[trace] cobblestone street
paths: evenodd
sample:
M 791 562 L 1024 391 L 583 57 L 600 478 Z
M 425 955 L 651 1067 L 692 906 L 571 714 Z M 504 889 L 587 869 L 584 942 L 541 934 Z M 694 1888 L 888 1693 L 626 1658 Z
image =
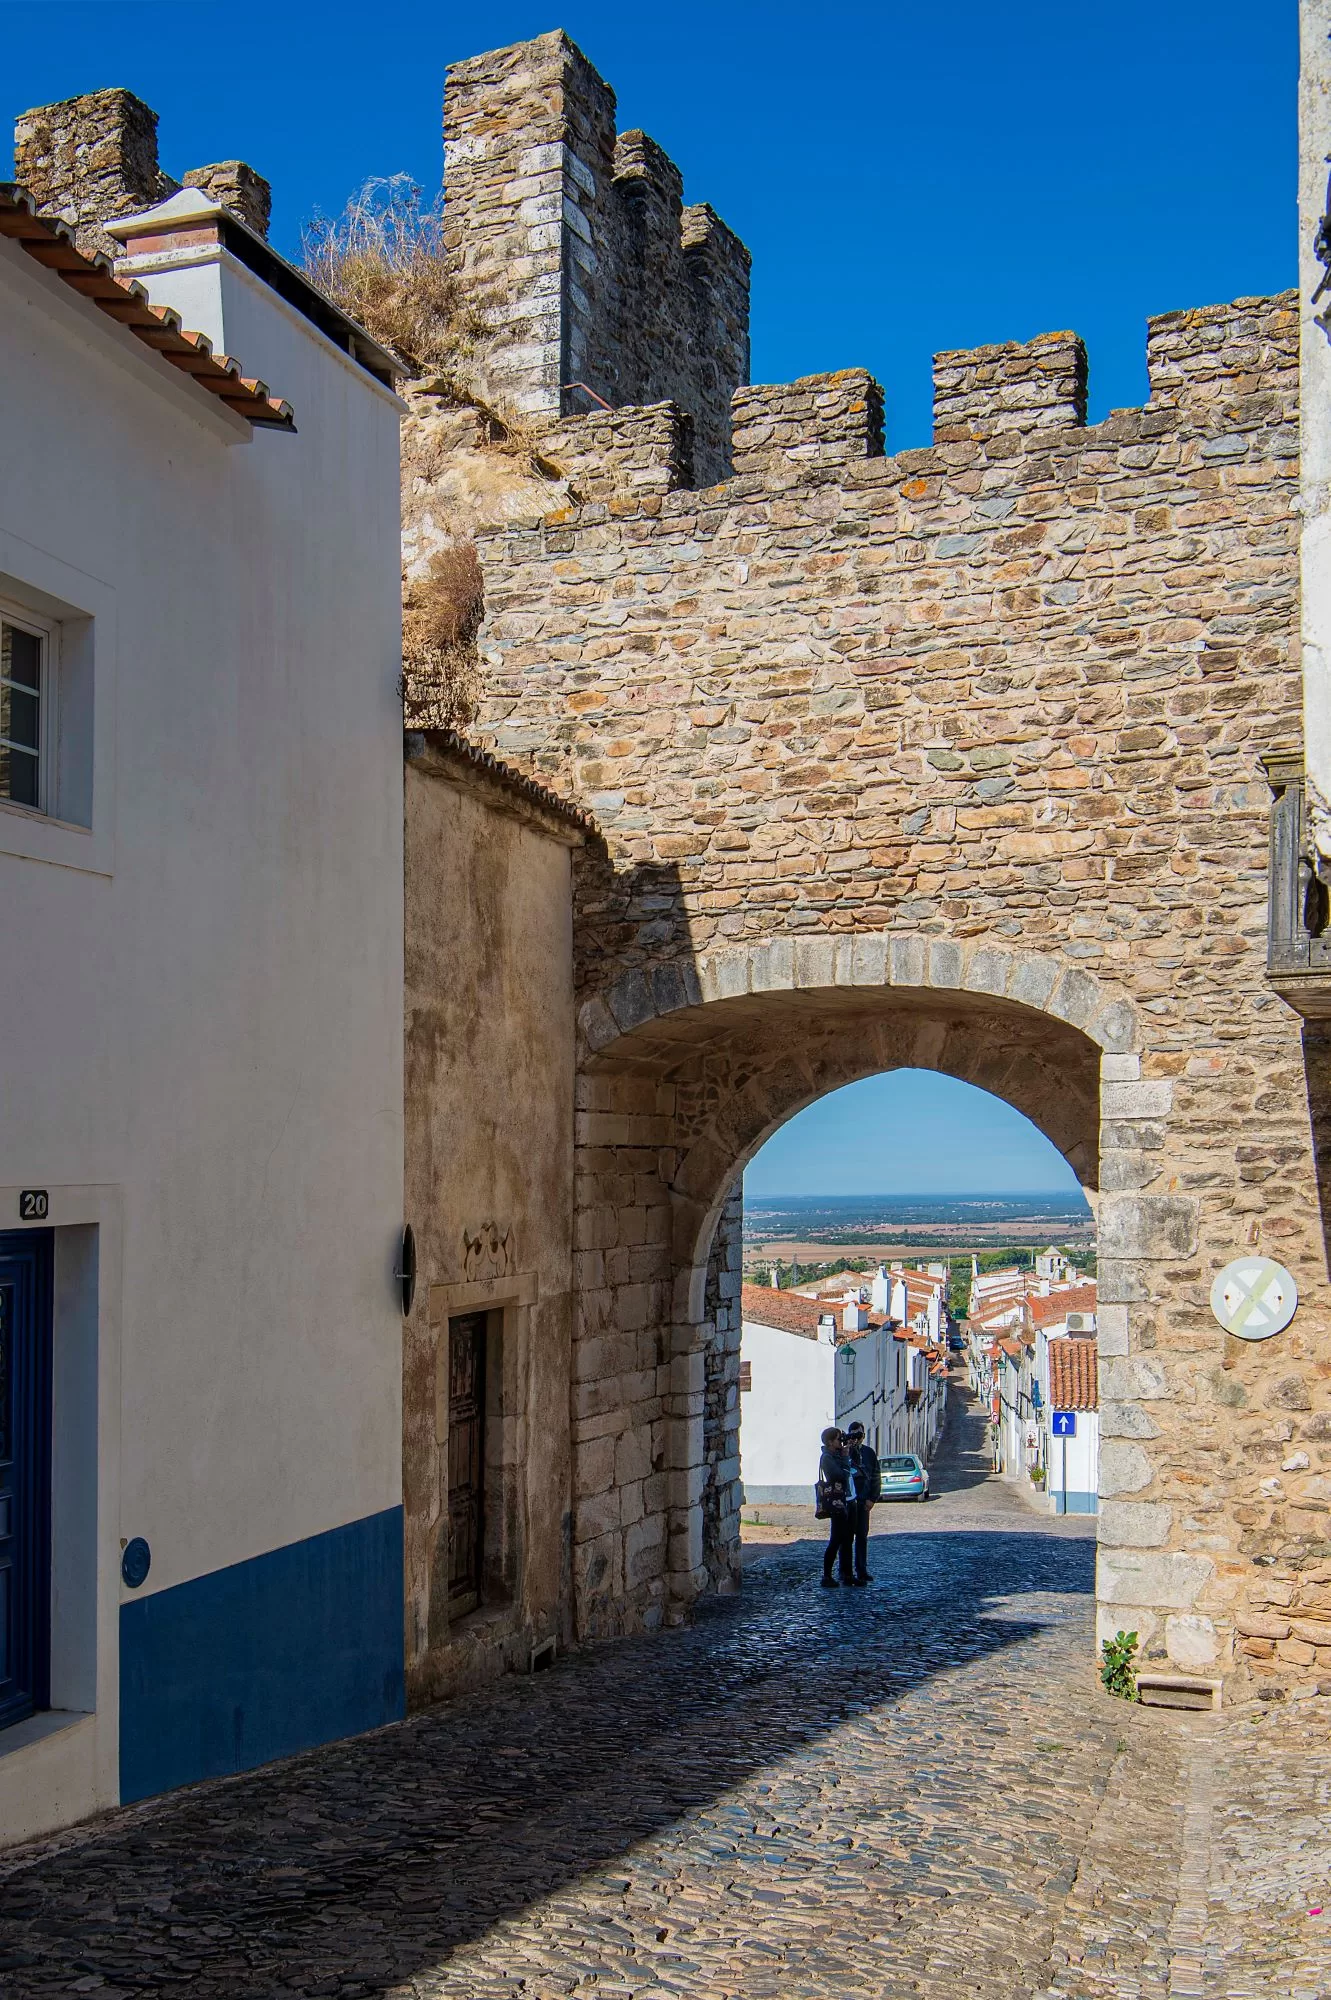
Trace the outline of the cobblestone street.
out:
M 987 1473 L 979 1422 L 959 1414 L 935 1475 L 935 1503 L 879 1509 L 868 1591 L 822 1592 L 814 1546 L 795 1528 L 753 1545 L 745 1589 L 677 1632 L 600 1649 L 343 1747 L 132 1810 L 8 1858 L 0 1868 L 0 1991 L 10 2000 L 59 1994 L 241 1996 L 621 1996 L 621 2000 L 1001 1996 L 1319 1996 L 1331 1993 L 1331 1921 L 1310 1913 L 1331 1898 L 1331 1746 L 1320 1700 L 1283 1712 L 1184 1717 L 1110 1702 L 1093 1679 L 1091 1523 L 1047 1519 Z

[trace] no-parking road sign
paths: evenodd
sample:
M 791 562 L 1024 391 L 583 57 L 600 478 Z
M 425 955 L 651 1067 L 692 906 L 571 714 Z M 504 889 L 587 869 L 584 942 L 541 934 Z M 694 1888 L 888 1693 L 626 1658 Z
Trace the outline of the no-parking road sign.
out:
M 1210 1301 L 1213 1313 L 1225 1331 L 1245 1340 L 1258 1341 L 1282 1331 L 1291 1321 L 1298 1302 L 1297 1286 L 1289 1271 L 1269 1258 L 1250 1256 L 1232 1261 L 1219 1272 L 1212 1286 Z

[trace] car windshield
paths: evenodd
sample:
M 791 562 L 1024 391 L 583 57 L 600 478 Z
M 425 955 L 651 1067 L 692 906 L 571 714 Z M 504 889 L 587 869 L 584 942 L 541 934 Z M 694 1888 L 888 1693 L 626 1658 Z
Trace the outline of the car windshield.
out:
M 912 1473 L 917 1470 L 917 1464 L 914 1458 L 908 1457 L 892 1457 L 887 1460 L 887 1467 L 888 1471 Z

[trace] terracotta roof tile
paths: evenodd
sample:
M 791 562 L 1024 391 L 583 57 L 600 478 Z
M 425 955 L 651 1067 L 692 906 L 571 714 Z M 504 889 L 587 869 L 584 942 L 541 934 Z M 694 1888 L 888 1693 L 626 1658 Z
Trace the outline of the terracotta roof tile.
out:
M 1095 1313 L 1097 1301 L 1097 1286 L 1095 1280 L 1087 1280 L 1079 1284 L 1057 1287 L 1047 1295 L 1033 1295 L 1028 1302 L 1032 1322 L 1037 1328 L 1062 1323 L 1069 1312 Z
M 152 305 L 142 285 L 117 279 L 108 258 L 86 256 L 75 246 L 72 227 L 60 219 L 39 214 L 34 196 L 16 183 L 0 182 L 0 235 L 11 238 L 27 254 L 182 373 L 191 377 L 200 388 L 254 425 L 295 431 L 292 407 L 270 393 L 265 383 L 241 376 L 238 364 L 228 356 L 216 356 L 204 335 L 184 330 L 179 315 L 169 308 Z
M 742 1317 L 758 1324 L 816 1339 L 819 1320 L 831 1311 L 829 1304 L 806 1298 L 796 1293 L 745 1283 L 742 1287 Z
M 577 828 L 592 842 L 603 840 L 599 826 L 591 813 L 511 767 L 454 730 L 446 728 L 428 728 L 405 733 L 405 754 L 409 761 L 417 762 L 427 750 L 465 765 L 493 783 Z
M 1097 1344 L 1094 1339 L 1074 1337 L 1055 1338 L 1049 1344 L 1049 1383 L 1051 1408 L 1090 1411 L 1098 1408 L 1098 1385 Z

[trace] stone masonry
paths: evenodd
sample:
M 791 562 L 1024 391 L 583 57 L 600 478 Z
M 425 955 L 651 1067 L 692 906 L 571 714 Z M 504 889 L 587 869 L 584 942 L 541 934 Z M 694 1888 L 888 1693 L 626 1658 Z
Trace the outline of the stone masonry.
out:
M 640 134 L 614 135 L 614 97 L 565 36 L 553 35 L 455 67 L 446 112 L 448 240 L 496 331 L 485 394 L 531 419 L 556 476 L 529 462 L 475 525 L 485 578 L 483 745 L 594 812 L 606 839 L 575 864 L 576 1096 L 570 1520 L 574 1630 L 583 1637 L 657 1627 L 736 1574 L 736 1188 L 747 1158 L 792 1113 L 842 1082 L 907 1063 L 947 1071 L 1007 1097 L 1071 1160 L 1098 1209 L 1103 1454 L 1098 1585 L 1100 1632 L 1136 1626 L 1148 1657 L 1274 1698 L 1331 1685 L 1331 1353 L 1321 1178 L 1328 1151 L 1331 1045 L 1279 1000 L 1265 978 L 1268 814 L 1263 758 L 1301 753 L 1297 585 L 1297 313 L 1286 296 L 1170 313 L 1150 324 L 1148 405 L 1086 425 L 1086 356 L 1071 333 L 938 357 L 933 446 L 885 457 L 880 388 L 857 368 L 784 386 L 747 386 L 747 255 L 707 210 L 681 210 L 677 173 Z M 46 204 L 81 211 L 63 161 L 91 174 L 103 112 L 119 132 L 126 208 L 150 160 L 134 101 L 114 92 L 27 115 L 18 168 Z M 1302 1299 L 1290 1329 L 1259 1347 L 1226 1338 L 1208 1309 L 1214 1272 L 1253 1246 L 1291 1267 Z M 441 427 L 409 465 L 410 533 L 425 550 L 460 510 Z M 616 407 L 582 414 L 576 380 Z
M 445 236 L 460 272 L 495 330 L 480 376 L 482 393 L 501 408 L 538 418 L 588 410 L 596 397 L 615 407 L 673 400 L 692 421 L 697 472 L 704 479 L 720 478 L 729 457 L 731 392 L 748 378 L 748 253 L 707 205 L 683 206 L 680 172 L 657 144 L 638 130 L 615 134 L 615 95 L 566 36 L 558 32 L 451 66 L 445 94 Z
M 41 210 L 58 214 L 76 226 L 80 248 L 115 258 L 122 249 L 98 227 L 102 221 L 148 208 L 186 185 L 201 188 L 266 237 L 271 204 L 269 184 L 243 161 L 229 161 L 193 169 L 178 183 L 163 172 L 158 163 L 157 114 L 129 90 L 114 87 L 29 110 L 15 122 L 15 178 L 34 195 Z
M 576 949 L 581 1011 L 575 1461 L 604 1435 L 668 1437 L 665 1484 L 615 1483 L 582 1499 L 575 1534 L 580 1629 L 595 1633 L 658 1623 L 715 1580 L 716 1549 L 705 1547 L 706 1431 L 721 1292 L 707 1277 L 715 1225 L 747 1158 L 783 1118 L 835 1085 L 901 1062 L 939 1067 L 1000 1092 L 1033 1117 L 1074 1162 L 1099 1211 L 1105 1449 L 1098 1588 L 1101 1631 L 1136 1625 L 1147 1657 L 1279 1695 L 1331 1675 L 1331 1626 L 1319 1618 L 1331 1554 L 1326 1262 L 1315 1158 L 1326 1113 L 1325 1054 L 1266 985 L 1264 959 L 1269 794 L 1260 759 L 1300 745 L 1296 582 L 1297 328 L 1292 299 L 1276 298 L 1167 314 L 1150 325 L 1150 403 L 1085 425 L 1086 357 L 1072 334 L 938 357 L 934 445 L 885 458 L 878 387 L 860 370 L 735 395 L 733 477 L 690 488 L 662 413 L 642 411 L 638 440 L 661 474 L 546 516 L 481 533 L 486 586 L 484 741 L 595 811 L 610 850 L 579 862 Z M 1303 1300 L 1291 1329 L 1262 1348 L 1225 1338 L 1208 1310 L 1209 1284 L 1224 1261 L 1257 1244 L 1293 1268 Z

